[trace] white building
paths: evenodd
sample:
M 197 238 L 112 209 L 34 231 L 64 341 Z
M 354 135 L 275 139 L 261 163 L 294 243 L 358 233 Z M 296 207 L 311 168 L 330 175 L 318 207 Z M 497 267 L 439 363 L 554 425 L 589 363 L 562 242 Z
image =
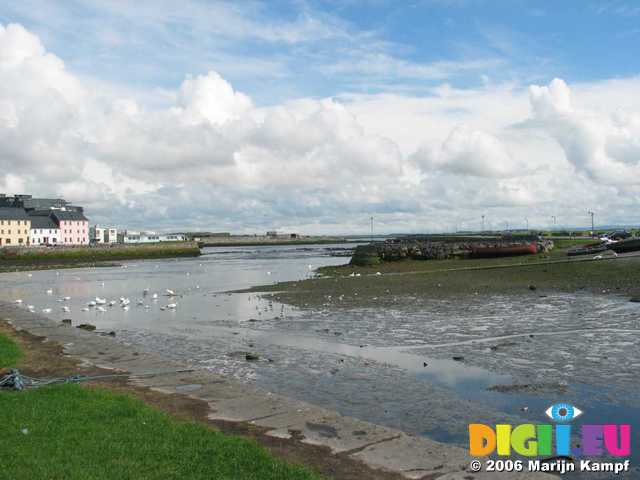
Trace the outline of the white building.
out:
M 30 239 L 30 244 L 33 246 L 39 246 L 56 245 L 60 243 L 60 229 L 54 220 L 47 216 L 31 216 Z
M 89 234 L 91 243 L 102 244 L 108 244 L 117 243 L 118 239 L 117 229 L 112 227 L 101 227 L 97 225 L 90 228 Z
M 154 232 L 142 232 L 126 231 L 123 238 L 124 243 L 147 243 L 170 242 L 176 242 L 185 241 L 186 237 L 181 234 L 158 234 Z

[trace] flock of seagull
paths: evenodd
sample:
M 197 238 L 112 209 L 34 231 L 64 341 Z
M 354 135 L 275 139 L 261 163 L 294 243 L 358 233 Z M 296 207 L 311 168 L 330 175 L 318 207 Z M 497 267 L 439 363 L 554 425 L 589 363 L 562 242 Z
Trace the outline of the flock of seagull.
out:
M 126 297 L 121 297 L 117 300 L 107 300 L 106 298 L 96 297 L 84 305 L 81 311 L 88 312 L 93 310 L 99 312 L 108 312 L 107 306 L 111 308 L 118 306 L 124 311 L 130 310 L 131 300 Z M 172 302 L 160 307 L 161 311 L 178 309 L 178 305 L 174 299 L 178 296 L 174 290 L 166 289 L 163 296 L 168 297 L 173 300 Z M 150 309 L 151 305 L 145 303 L 144 298 L 148 297 L 150 293 L 150 289 L 146 288 L 143 291 L 143 297 L 136 300 L 137 305 L 146 309 Z M 70 301 L 72 297 L 66 296 L 57 299 L 58 302 L 65 303 Z M 61 310 L 65 313 L 71 313 L 71 308 L 67 305 L 62 305 Z M 150 296 L 153 302 L 159 301 L 159 293 L 154 293 Z M 50 314 L 54 309 L 47 307 L 40 311 L 45 314 Z M 33 305 L 25 305 L 30 312 L 35 312 L 37 308 Z M 24 303 L 22 299 L 16 299 L 14 303 L 21 306 Z M 46 295 L 53 295 L 53 289 L 46 289 Z M 314 267 L 311 265 L 307 265 L 308 270 L 312 271 Z M 271 276 L 272 272 L 267 270 L 266 275 Z M 361 275 L 352 273 L 350 276 L 359 276 Z M 26 276 L 32 277 L 31 272 Z M 199 284 L 194 288 L 200 289 Z M 187 272 L 186 276 L 190 276 L 190 272 Z M 375 274 L 380 275 L 380 271 Z M 59 275 L 58 271 L 55 275 Z
M 87 312 L 93 310 L 100 312 L 106 312 L 108 307 L 113 307 L 117 306 L 121 307 L 124 312 L 130 309 L 131 300 L 125 297 L 121 297 L 117 300 L 107 300 L 106 298 L 96 297 L 90 301 L 80 310 Z M 175 310 L 178 306 L 174 299 L 178 296 L 174 290 L 166 289 L 164 296 L 170 298 L 172 302 L 160 307 L 160 310 Z M 144 298 L 149 297 L 150 291 L 146 287 L 143 291 L 143 298 L 136 299 L 136 304 L 147 309 L 151 308 L 150 304 L 145 304 Z M 72 297 L 66 296 L 56 300 L 61 303 L 69 302 Z M 159 293 L 153 293 L 151 296 L 152 301 L 157 302 L 159 299 Z M 71 310 L 68 305 L 62 305 L 61 310 L 68 314 Z M 41 313 L 48 314 L 52 312 L 52 308 L 43 308 Z M 31 312 L 35 312 L 35 306 L 27 304 L 26 308 Z M 16 299 L 14 303 L 21 306 L 24 303 L 22 299 Z M 46 290 L 46 295 L 53 295 L 53 289 Z

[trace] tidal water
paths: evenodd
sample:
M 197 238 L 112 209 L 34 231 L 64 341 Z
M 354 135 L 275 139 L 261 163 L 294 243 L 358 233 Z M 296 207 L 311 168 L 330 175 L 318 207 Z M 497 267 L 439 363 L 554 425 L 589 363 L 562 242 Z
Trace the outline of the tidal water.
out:
M 640 305 L 612 295 L 573 294 L 468 296 L 454 299 L 393 297 L 374 301 L 367 308 L 343 308 L 337 299 L 328 298 L 322 309 L 294 308 L 252 293 L 227 293 L 234 290 L 281 281 L 309 278 L 318 266 L 343 264 L 349 259 L 330 255 L 337 251 L 348 252 L 352 245 L 208 248 L 200 258 L 128 262 L 119 267 L 0 274 L 0 301 L 23 300 L 23 305 L 56 320 L 71 318 L 75 323 L 93 323 L 101 330 L 115 330 L 119 341 L 177 358 L 276 392 L 340 411 L 344 414 L 448 442 L 465 444 L 468 423 L 551 423 L 544 413 L 548 406 L 559 401 L 573 403 L 586 413 L 575 423 L 631 423 L 633 432 L 640 432 Z M 96 298 L 117 301 L 113 307 L 87 307 Z M 261 355 L 258 362 L 247 362 L 242 353 L 251 351 Z M 130 299 L 128 311 L 120 306 L 120 297 Z M 633 461 L 637 464 L 638 452 L 634 452 Z

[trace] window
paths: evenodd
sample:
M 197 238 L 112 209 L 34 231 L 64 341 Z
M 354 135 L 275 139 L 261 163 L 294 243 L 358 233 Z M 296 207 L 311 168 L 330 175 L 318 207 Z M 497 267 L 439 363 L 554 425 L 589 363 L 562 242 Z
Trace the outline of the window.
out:
M 19 238 L 18 241 L 19 244 L 22 244 L 23 243 L 23 239 L 21 238 Z
M 11 242 L 11 239 L 9 238 L 7 238 L 5 243 L 8 244 L 12 243 Z

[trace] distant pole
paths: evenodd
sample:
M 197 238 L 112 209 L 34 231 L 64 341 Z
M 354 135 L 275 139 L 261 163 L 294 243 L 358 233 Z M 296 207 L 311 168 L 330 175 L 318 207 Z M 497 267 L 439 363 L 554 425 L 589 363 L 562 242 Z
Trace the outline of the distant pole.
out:
M 528 218 L 525 217 L 526 227 L 527 232 L 529 229 L 529 223 Z
M 482 227 L 481 231 L 484 232 L 485 230 L 485 215 L 482 215 Z
M 551 218 L 552 218 L 554 229 L 556 225 L 556 216 L 552 216 Z
M 371 239 L 373 242 L 374 230 L 374 218 L 372 215 L 370 218 L 370 223 Z
M 595 236 L 594 218 L 595 213 L 592 211 L 588 211 L 588 213 L 591 217 L 591 228 L 592 236 Z

